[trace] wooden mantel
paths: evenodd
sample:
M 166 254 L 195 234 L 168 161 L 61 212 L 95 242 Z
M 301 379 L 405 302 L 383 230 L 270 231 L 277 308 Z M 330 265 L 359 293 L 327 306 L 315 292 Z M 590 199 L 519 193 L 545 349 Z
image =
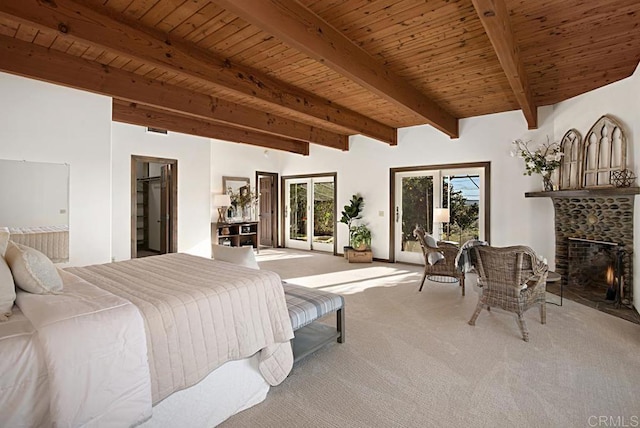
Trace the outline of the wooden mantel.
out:
M 526 192 L 524 196 L 528 198 L 533 197 L 548 197 L 553 198 L 562 197 L 566 198 L 571 197 L 616 196 L 621 195 L 633 195 L 640 194 L 640 187 L 624 187 L 622 188 L 610 187 L 605 188 L 577 189 L 550 191 Z

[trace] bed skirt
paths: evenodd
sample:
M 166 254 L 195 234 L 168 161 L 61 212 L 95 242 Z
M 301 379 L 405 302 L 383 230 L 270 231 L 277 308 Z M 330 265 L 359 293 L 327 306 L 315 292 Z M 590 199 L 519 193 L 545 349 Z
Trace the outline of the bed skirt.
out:
M 180 426 L 199 427 L 214 427 L 239 412 L 260 403 L 265 399 L 270 387 L 258 369 L 259 355 L 255 353 L 252 357 L 240 360 L 232 361 L 226 363 L 211 373 L 199 383 L 191 387 L 173 394 L 153 407 L 152 418 L 141 424 L 139 428 L 171 428 Z

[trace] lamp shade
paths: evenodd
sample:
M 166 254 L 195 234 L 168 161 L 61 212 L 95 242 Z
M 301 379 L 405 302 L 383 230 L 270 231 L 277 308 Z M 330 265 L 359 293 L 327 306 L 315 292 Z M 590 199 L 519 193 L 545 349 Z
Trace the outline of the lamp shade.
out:
M 215 196 L 214 194 L 213 205 L 216 207 L 223 207 L 230 206 L 231 204 L 230 196 L 227 194 L 216 194 Z
M 444 223 L 448 223 L 450 220 L 450 213 L 448 208 L 434 208 L 434 212 L 433 219 L 434 222 Z

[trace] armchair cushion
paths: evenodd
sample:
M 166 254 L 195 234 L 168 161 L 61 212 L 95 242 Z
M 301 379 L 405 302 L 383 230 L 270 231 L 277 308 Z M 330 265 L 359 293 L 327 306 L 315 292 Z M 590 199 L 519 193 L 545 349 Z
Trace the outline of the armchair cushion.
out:
M 430 235 L 425 233 L 424 238 L 425 236 L 425 241 L 428 247 L 434 248 L 438 248 L 437 242 L 435 238 L 434 237 Z
M 445 257 L 442 253 L 435 251 L 433 251 L 428 253 L 427 259 L 428 263 L 433 266 L 434 265 L 439 262 L 444 261 Z

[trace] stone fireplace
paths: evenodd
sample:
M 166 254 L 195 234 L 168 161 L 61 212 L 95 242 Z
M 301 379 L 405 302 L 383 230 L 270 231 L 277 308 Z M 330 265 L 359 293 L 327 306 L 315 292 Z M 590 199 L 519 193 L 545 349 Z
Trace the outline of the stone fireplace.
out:
M 634 195 L 640 192 L 639 188 L 601 188 L 527 193 L 526 197 L 551 197 L 555 211 L 555 252 L 556 272 L 561 275 L 565 297 L 608 312 L 616 307 L 632 308 L 633 266 L 632 260 L 633 244 Z M 606 298 L 611 296 L 607 275 L 608 270 L 610 275 L 619 277 L 618 282 L 614 281 L 614 286 L 620 289 L 616 294 L 617 301 Z M 617 256 L 621 257 L 620 272 L 609 272 L 609 267 L 615 268 Z M 635 318 L 637 314 L 633 311 L 631 317 Z M 553 291 L 553 285 L 549 289 Z

